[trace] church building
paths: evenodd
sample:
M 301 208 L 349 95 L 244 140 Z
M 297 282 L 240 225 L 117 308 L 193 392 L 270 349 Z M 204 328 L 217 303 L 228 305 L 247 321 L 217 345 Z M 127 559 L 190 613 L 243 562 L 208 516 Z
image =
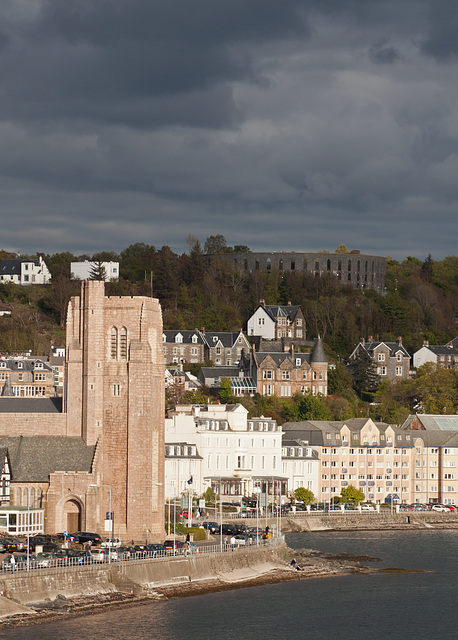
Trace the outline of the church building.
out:
M 6 447 L 11 467 L 10 488 L 10 505 L 45 508 L 45 533 L 84 530 L 106 535 L 106 527 L 111 527 L 113 534 L 124 539 L 139 541 L 164 535 L 164 370 L 162 346 L 162 319 L 159 301 L 146 297 L 106 297 L 102 281 L 83 281 L 80 296 L 72 298 L 68 306 L 64 398 L 0 398 L 0 448 Z

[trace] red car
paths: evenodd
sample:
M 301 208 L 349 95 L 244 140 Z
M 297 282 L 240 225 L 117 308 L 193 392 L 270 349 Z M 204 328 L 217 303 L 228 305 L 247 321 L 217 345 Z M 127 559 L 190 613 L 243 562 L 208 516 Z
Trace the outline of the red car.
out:
M 177 540 L 165 540 L 163 544 L 165 550 L 168 551 L 173 551 L 174 549 L 174 541 L 175 543 L 175 550 L 180 552 L 183 548 L 185 543 L 183 541 Z

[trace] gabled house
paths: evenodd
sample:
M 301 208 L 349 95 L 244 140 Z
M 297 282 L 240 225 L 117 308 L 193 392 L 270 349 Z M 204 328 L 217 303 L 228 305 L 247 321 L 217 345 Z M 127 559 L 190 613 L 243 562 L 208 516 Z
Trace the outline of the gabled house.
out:
M 288 338 L 301 340 L 305 340 L 306 336 L 306 327 L 304 315 L 300 306 L 289 303 L 285 306 L 277 305 L 265 305 L 265 301 L 261 300 L 260 304 L 247 323 L 247 334 L 250 336 L 258 336 L 270 340 L 275 340 L 283 338 Z
M 349 360 L 354 360 L 363 349 L 369 354 L 376 365 L 377 369 L 377 373 L 381 381 L 386 380 L 398 381 L 409 377 L 410 363 L 410 355 L 403 346 L 401 336 L 395 342 L 375 341 L 370 337 L 367 343 L 363 338 L 350 355 Z
M 51 365 L 43 358 L 8 357 L 10 358 L 0 358 L 0 395 L 5 396 L 28 397 L 51 397 L 56 396 L 55 373 Z
M 240 366 L 244 376 L 253 379 L 258 393 L 265 396 L 275 395 L 281 397 L 290 397 L 297 393 L 307 393 L 327 395 L 327 359 L 325 355 L 321 338 L 317 338 L 312 353 L 295 353 L 293 348 L 288 352 L 256 352 L 254 348 L 244 354 Z
M 442 368 L 458 370 L 458 337 L 443 345 L 430 345 L 428 341 L 425 341 L 420 349 L 413 354 L 413 364 L 416 369 L 427 362 L 431 362 Z
M 239 332 L 207 332 L 202 329 L 201 334 L 204 344 L 204 352 L 205 360 L 211 360 L 217 366 L 228 366 L 237 365 L 240 360 L 243 350 L 250 349 L 250 344 L 241 329 Z
M 51 274 L 46 264 L 41 256 L 35 259 L 8 259 L 0 262 L 0 282 L 10 282 L 21 285 L 44 284 L 48 284 L 51 278 Z

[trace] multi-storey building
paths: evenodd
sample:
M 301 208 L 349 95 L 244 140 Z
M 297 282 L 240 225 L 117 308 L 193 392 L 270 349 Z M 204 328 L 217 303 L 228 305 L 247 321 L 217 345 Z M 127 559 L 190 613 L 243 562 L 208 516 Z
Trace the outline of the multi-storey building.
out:
M 28 397 L 52 397 L 56 395 L 55 376 L 53 369 L 44 359 L 21 357 L 9 357 L 7 358 L 0 358 L 0 395 L 5 396 Z
M 162 336 L 162 342 L 165 364 L 175 364 L 187 362 L 190 363 L 200 363 L 205 361 L 205 342 L 201 332 L 197 330 L 164 330 Z
M 287 431 L 283 436 L 282 443 L 282 466 L 283 474 L 287 476 L 288 482 L 288 498 L 298 488 L 303 487 L 311 491 L 315 496 L 318 493 L 320 484 L 319 475 L 319 460 L 317 450 L 312 448 L 305 442 L 299 439 L 289 439 Z
M 260 304 L 247 323 L 247 332 L 248 336 L 257 336 L 269 340 L 279 340 L 282 338 L 288 338 L 302 342 L 306 339 L 306 327 L 305 318 L 300 306 L 289 303 L 285 306 L 277 305 L 266 305 L 263 299 Z
M 290 397 L 297 393 L 307 393 L 327 395 L 327 373 L 328 365 L 321 338 L 317 338 L 312 353 L 295 353 L 293 348 L 288 352 L 257 352 L 253 347 L 248 353 L 244 353 L 240 364 L 240 368 L 245 378 L 252 379 L 258 393 L 265 396 L 276 395 L 280 397 Z
M 241 405 L 232 405 L 183 405 L 170 412 L 166 422 L 166 497 L 177 497 L 191 489 L 195 494 L 200 495 L 209 487 L 229 501 L 238 502 L 243 496 L 251 496 L 255 487 L 259 487 L 262 492 L 273 495 L 280 489 L 283 495 L 287 495 L 288 481 L 282 469 L 282 430 L 272 418 L 248 418 L 248 411 Z M 176 457 L 186 450 L 186 459 L 179 465 Z M 192 485 L 187 483 L 192 475 Z M 201 459 L 201 469 L 197 468 Z
M 392 499 L 396 502 L 411 503 L 413 497 L 411 465 L 413 445 L 413 435 L 407 431 L 396 428 L 384 423 L 375 423 L 369 419 L 362 418 L 345 421 L 308 421 L 296 423 L 286 423 L 282 427 L 286 435 L 292 439 L 299 439 L 318 451 L 319 463 L 319 484 L 316 496 L 319 501 L 329 501 L 335 496 L 340 496 L 342 489 L 350 485 L 356 486 L 364 495 L 366 500 L 376 503 L 381 503 Z
M 414 501 L 418 503 L 437 503 L 454 505 L 458 504 L 458 477 L 457 473 L 458 461 L 458 432 L 443 431 L 421 430 L 412 433 L 414 444 L 414 484 L 413 489 Z
M 281 273 L 290 272 L 322 277 L 329 275 L 346 284 L 362 289 L 374 289 L 383 295 L 385 287 L 386 258 L 382 257 L 355 253 L 342 254 L 337 253 L 281 252 L 250 252 L 243 253 L 218 254 L 218 260 L 223 260 L 237 271 L 249 273 L 259 270 L 263 270 L 268 274 L 275 270 Z M 206 256 L 209 262 L 214 256 Z
M 49 269 L 41 256 L 34 259 L 8 259 L 0 262 L 0 282 L 10 282 L 21 285 L 46 284 L 50 281 L 51 277 Z
M 363 350 L 369 354 L 376 365 L 377 369 L 377 373 L 381 381 L 388 380 L 397 381 L 409 378 L 410 362 L 410 356 L 402 344 L 402 339 L 400 336 L 396 342 L 374 341 L 371 336 L 367 342 L 363 338 L 359 343 L 350 356 L 348 360 L 353 360 Z
M 443 345 L 430 345 L 428 341 L 425 341 L 420 349 L 413 354 L 413 364 L 416 369 L 427 362 L 431 362 L 442 368 L 458 370 L 458 337 Z

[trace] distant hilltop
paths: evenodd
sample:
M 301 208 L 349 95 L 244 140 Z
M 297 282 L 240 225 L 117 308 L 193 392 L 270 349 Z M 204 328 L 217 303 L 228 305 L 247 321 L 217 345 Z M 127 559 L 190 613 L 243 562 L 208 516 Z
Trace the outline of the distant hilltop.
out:
M 385 288 L 386 257 L 368 255 L 357 253 L 287 252 L 248 252 L 221 253 L 217 254 L 218 259 L 224 260 L 238 271 L 249 273 L 260 270 L 270 273 L 275 270 L 279 272 L 289 272 L 319 276 L 332 275 L 344 284 L 348 284 L 359 289 L 372 289 L 384 294 Z M 217 255 L 207 255 L 208 262 L 214 259 Z

